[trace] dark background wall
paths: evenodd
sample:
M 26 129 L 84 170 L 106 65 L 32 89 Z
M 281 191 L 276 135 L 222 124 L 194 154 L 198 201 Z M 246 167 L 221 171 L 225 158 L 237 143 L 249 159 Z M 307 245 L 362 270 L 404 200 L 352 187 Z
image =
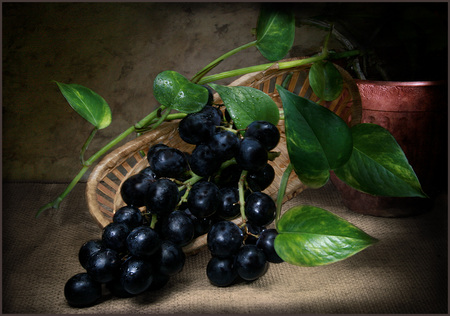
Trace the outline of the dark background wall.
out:
M 112 109 L 113 121 L 111 125 L 97 134 L 87 156 L 103 146 L 108 141 L 142 118 L 157 106 L 152 93 L 153 78 L 163 70 L 175 70 L 189 78 L 208 63 L 229 50 L 254 40 L 251 31 L 256 25 L 259 8 L 259 3 L 2 3 L 3 57 L 2 115 L 3 123 L 3 180 L 70 181 L 80 169 L 78 153 L 91 129 L 90 125 L 71 109 L 52 80 L 87 86 L 104 97 Z M 321 17 L 335 22 L 342 32 L 349 35 L 359 48 L 369 49 L 377 54 L 378 58 L 364 60 L 368 77 L 385 79 L 377 69 L 380 65 L 393 80 L 436 80 L 447 76 L 447 3 L 405 3 L 397 4 L 375 3 L 288 3 L 298 19 L 309 17 Z M 326 31 L 312 26 L 300 26 L 297 30 L 294 48 L 288 57 L 306 55 L 319 51 Z M 248 66 L 267 62 L 256 49 L 249 49 L 234 56 L 219 66 L 215 72 Z M 330 47 L 342 51 L 343 45 L 334 38 Z M 227 83 L 236 78 L 230 78 L 219 83 Z

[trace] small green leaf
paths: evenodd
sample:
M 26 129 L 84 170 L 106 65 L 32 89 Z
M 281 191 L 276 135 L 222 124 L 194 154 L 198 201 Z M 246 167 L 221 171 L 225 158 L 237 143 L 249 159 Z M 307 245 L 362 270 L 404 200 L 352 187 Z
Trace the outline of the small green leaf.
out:
M 77 84 L 66 84 L 55 81 L 63 95 L 74 110 L 86 120 L 99 129 L 103 129 L 110 125 L 112 118 L 110 107 L 102 97 L 88 88 Z
M 341 94 L 343 87 L 343 80 L 342 76 L 335 66 L 331 62 L 327 61 L 318 61 L 312 65 L 309 74 L 309 79 L 311 87 L 315 94 L 321 99 L 327 101 L 331 101 L 336 99 Z
M 350 157 L 352 150 L 352 140 L 350 130 L 345 122 L 338 116 L 330 110 L 315 103 L 305 98 L 299 96 L 277 85 L 276 87 L 280 95 L 283 105 L 285 116 L 285 126 L 287 147 L 290 159 L 296 173 L 301 181 L 306 185 L 313 188 L 317 188 L 322 186 L 327 182 L 330 175 L 329 171 L 343 165 Z
M 274 246 L 277 253 L 283 260 L 291 264 L 301 266 L 318 266 L 333 263 L 347 258 L 361 251 L 376 242 L 377 240 L 367 234 L 344 219 L 323 209 L 312 206 L 297 206 L 290 209 L 282 216 L 277 225 L 278 234 L 275 240 Z
M 356 125 L 351 129 L 354 149 L 350 159 L 346 164 L 335 170 L 335 174 L 343 181 L 357 190 L 374 195 L 382 196 L 401 197 L 427 197 L 423 191 L 416 175 L 400 146 L 387 129 L 375 124 L 364 123 Z
M 285 57 L 293 45 L 295 34 L 295 19 L 292 11 L 282 10 L 275 6 L 264 4 L 262 7 L 258 18 L 256 32 L 257 42 L 256 46 L 265 58 L 271 61 L 276 61 Z
M 230 87 L 214 84 L 208 84 L 219 94 L 225 105 L 234 123 L 238 129 L 244 129 L 252 122 L 256 120 L 265 120 L 277 126 L 279 119 L 279 110 L 275 102 L 267 94 L 260 90 L 251 87 L 243 86 Z
M 159 103 L 165 106 L 179 111 L 185 113 L 191 113 L 200 111 L 207 103 L 208 99 L 208 90 L 202 86 L 191 82 L 186 78 L 180 74 L 174 71 L 168 70 L 169 71 L 164 71 L 157 75 L 154 81 L 153 90 L 153 94 Z

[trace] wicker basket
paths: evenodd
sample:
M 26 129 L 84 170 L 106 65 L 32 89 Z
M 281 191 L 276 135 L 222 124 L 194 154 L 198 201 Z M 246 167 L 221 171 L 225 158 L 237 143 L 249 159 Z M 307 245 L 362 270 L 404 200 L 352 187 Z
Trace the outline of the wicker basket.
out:
M 160 127 L 137 138 L 116 149 L 102 159 L 95 167 L 90 175 L 87 183 L 86 196 L 90 214 L 102 229 L 111 222 L 115 211 L 125 205 L 120 194 L 121 185 L 125 179 L 148 166 L 147 159 L 140 154 L 141 150 L 146 153 L 153 144 L 162 143 L 190 153 L 195 147 L 182 141 L 177 132 L 178 121 L 163 123 Z M 293 74 L 287 90 L 317 102 L 318 99 L 311 90 L 308 79 L 309 66 L 303 66 L 289 69 L 280 70 L 274 67 L 265 71 L 242 76 L 230 84 L 230 86 L 250 86 L 261 90 L 268 94 L 277 104 L 281 108 L 281 102 L 274 84 L 281 84 L 288 74 Z M 344 89 L 340 97 L 332 102 L 322 102 L 321 105 L 325 106 L 340 116 L 351 126 L 361 121 L 361 103 L 358 89 L 350 75 L 344 70 L 337 66 L 344 78 Z M 279 144 L 274 150 L 282 154 L 271 163 L 275 171 L 275 178 L 271 186 L 264 191 L 272 197 L 276 198 L 281 177 L 289 161 L 284 130 L 284 123 L 281 119 L 279 125 L 281 136 Z M 295 196 L 306 188 L 294 173 L 292 173 L 284 198 L 284 202 Z M 183 249 L 186 254 L 191 254 L 196 252 L 206 245 L 206 234 L 197 238 Z M 216 93 L 214 102 L 219 105 L 222 101 Z M 240 217 L 232 221 L 238 224 L 242 222 Z

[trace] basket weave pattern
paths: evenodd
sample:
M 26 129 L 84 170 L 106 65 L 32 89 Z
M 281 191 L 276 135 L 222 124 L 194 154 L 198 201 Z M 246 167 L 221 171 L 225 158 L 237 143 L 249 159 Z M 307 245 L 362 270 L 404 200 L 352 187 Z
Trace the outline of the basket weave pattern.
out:
M 116 149 L 102 159 L 95 167 L 90 175 L 87 183 L 86 196 L 90 213 L 99 226 L 103 228 L 111 222 L 115 211 L 125 205 L 120 194 L 120 189 L 124 180 L 148 166 L 147 158 L 140 153 L 146 153 L 151 146 L 158 143 L 162 143 L 185 152 L 191 152 L 196 146 L 185 143 L 179 136 L 177 131 L 178 121 L 164 123 L 156 129 L 141 136 Z M 281 109 L 281 101 L 275 88 L 276 84 L 281 85 L 288 74 L 293 74 L 287 89 L 292 92 L 316 102 L 319 100 L 311 90 L 308 78 L 309 65 L 281 70 L 274 68 L 261 72 L 245 75 L 233 82 L 228 86 L 248 86 L 262 90 L 272 98 Z M 341 117 L 351 126 L 361 121 L 361 103 L 358 90 L 350 76 L 346 71 L 338 67 L 344 78 L 344 88 L 341 96 L 332 102 L 320 102 L 319 104 L 327 107 Z M 280 156 L 270 163 L 275 171 L 275 178 L 273 182 L 264 192 L 268 194 L 275 199 L 278 192 L 278 187 L 283 173 L 289 162 L 289 158 L 286 146 L 286 139 L 283 119 L 278 126 L 281 135 L 279 144 L 273 151 L 280 152 Z M 284 201 L 291 199 L 306 188 L 294 173 L 292 173 L 287 186 Z M 206 244 L 206 234 L 197 238 L 183 249 L 187 253 L 194 253 Z M 216 93 L 214 103 L 219 105 L 222 101 Z M 236 218 L 233 222 L 240 224 L 242 218 Z

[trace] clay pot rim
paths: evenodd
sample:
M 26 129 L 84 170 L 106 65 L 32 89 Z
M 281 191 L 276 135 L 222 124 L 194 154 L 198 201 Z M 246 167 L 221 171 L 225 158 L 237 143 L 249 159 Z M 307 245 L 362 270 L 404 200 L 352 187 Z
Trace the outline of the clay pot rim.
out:
M 409 87 L 416 86 L 437 86 L 447 84 L 447 80 L 429 81 L 388 81 L 366 80 L 356 79 L 355 81 L 357 85 L 364 84 L 368 85 L 389 86 L 405 86 Z

